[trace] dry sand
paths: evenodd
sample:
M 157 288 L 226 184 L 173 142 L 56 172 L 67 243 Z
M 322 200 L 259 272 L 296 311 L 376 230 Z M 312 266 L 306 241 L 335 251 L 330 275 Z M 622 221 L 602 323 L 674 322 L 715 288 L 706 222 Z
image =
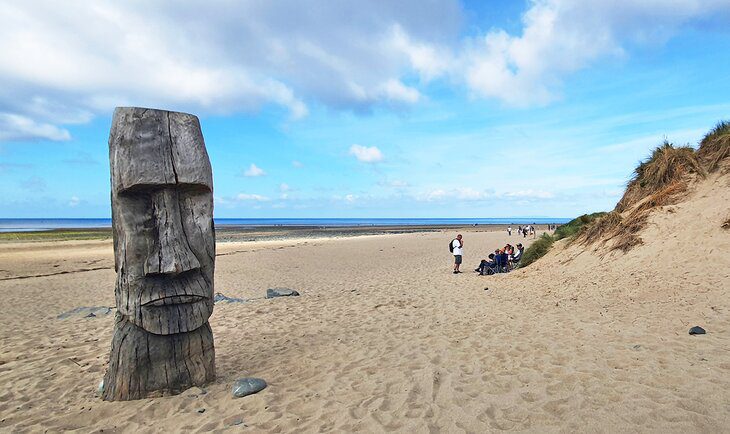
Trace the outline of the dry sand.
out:
M 219 430 L 335 432 L 485 432 L 505 430 L 536 432 L 727 432 L 730 427 L 730 232 L 718 228 L 730 213 L 730 188 L 717 193 L 716 178 L 696 191 L 693 201 L 669 207 L 655 216 L 643 236 L 646 244 L 623 256 L 558 245 L 549 255 L 527 269 L 500 276 L 478 276 L 470 272 L 491 248 L 523 239 L 500 232 L 465 231 L 465 274 L 453 275 L 447 245 L 451 232 L 380 235 L 333 239 L 219 243 L 215 290 L 231 297 L 257 298 L 244 304 L 218 304 L 211 319 L 216 344 L 218 380 L 201 391 L 194 389 L 178 396 L 127 402 L 103 403 L 94 394 L 104 372 L 113 326 L 113 317 L 57 319 L 56 315 L 79 306 L 113 306 L 113 262 L 110 242 L 68 242 L 0 245 L 0 431 L 202 431 Z M 233 380 L 246 376 L 264 377 L 270 386 L 256 395 L 238 399 L 230 397 Z M 300 298 L 261 299 L 268 287 L 297 288 Z M 703 325 L 709 334 L 690 337 L 686 331 L 693 325 Z

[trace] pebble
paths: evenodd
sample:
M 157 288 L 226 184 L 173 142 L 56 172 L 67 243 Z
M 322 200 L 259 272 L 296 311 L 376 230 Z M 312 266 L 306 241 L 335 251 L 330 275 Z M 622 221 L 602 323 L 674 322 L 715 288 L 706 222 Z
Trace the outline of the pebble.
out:
M 225 296 L 224 294 L 220 293 L 215 293 L 214 298 L 214 302 L 217 303 L 221 302 L 228 303 L 243 303 L 246 301 L 243 299 Z
M 236 380 L 233 385 L 232 392 L 233 396 L 237 398 L 257 393 L 267 387 L 266 381 L 262 379 L 256 378 L 247 377 Z
M 66 312 L 62 313 L 57 316 L 58 319 L 65 319 L 73 317 L 80 317 L 91 318 L 103 316 L 107 315 L 112 312 L 112 307 L 100 306 L 81 306 L 83 307 L 78 307 Z
M 706 332 L 702 327 L 698 326 L 695 326 L 689 329 L 689 334 L 692 335 L 706 334 Z
M 277 297 L 292 296 L 299 296 L 300 294 L 296 291 L 291 289 L 285 288 L 271 288 L 267 289 L 266 298 L 268 299 Z
M 191 387 L 183 392 L 182 395 L 186 397 L 195 398 L 201 395 L 205 395 L 207 392 L 204 390 L 198 387 Z

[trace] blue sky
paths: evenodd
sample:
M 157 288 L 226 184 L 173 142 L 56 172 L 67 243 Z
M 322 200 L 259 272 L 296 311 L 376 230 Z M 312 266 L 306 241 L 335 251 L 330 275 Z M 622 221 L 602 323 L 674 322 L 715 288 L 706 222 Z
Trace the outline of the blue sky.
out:
M 446 0 L 383 2 L 352 1 L 186 2 L 179 9 L 160 3 L 104 1 L 63 5 L 36 0 L 0 4 L 0 198 L 0 217 L 106 217 L 110 216 L 107 142 L 112 110 L 117 105 L 134 105 L 190 112 L 199 115 L 214 172 L 216 217 L 565 217 L 612 208 L 637 162 L 665 139 L 694 146 L 717 121 L 730 118 L 730 0 L 609 1 L 549 0 L 529 2 L 462 2 Z

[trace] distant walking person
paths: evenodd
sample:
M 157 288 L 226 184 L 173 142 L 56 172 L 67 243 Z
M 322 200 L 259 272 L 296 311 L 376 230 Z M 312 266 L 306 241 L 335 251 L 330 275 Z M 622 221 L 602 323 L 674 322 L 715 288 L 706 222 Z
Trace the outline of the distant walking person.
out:
M 512 232 L 512 230 L 511 226 L 508 226 L 507 231 L 509 236 L 511 236 Z
M 462 235 L 458 234 L 456 238 L 450 242 L 450 249 L 453 254 L 454 258 L 454 262 L 453 273 L 456 274 L 460 273 L 460 266 L 462 262 L 463 248 L 463 244 Z

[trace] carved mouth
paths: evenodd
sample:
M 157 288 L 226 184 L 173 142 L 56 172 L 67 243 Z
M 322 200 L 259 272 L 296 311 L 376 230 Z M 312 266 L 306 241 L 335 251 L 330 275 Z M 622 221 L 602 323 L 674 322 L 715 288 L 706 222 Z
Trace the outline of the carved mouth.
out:
M 196 295 L 174 295 L 176 296 L 171 296 L 159 298 L 148 302 L 143 305 L 145 307 L 162 307 L 172 305 L 186 304 L 190 304 L 198 302 L 207 298 Z

